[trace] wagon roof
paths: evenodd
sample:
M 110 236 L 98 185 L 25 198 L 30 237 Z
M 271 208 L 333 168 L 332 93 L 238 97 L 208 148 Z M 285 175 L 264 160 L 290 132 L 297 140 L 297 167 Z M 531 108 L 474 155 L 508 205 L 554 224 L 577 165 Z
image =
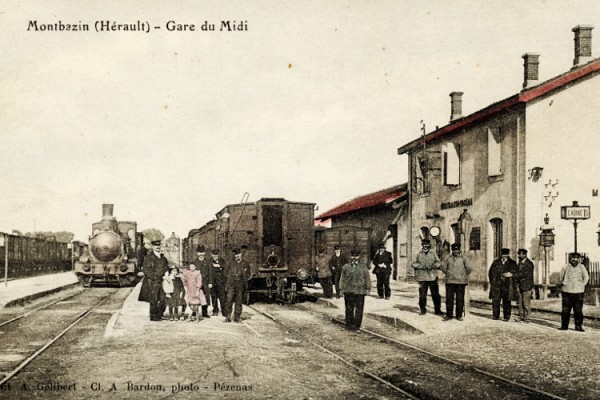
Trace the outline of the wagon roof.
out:
M 404 183 L 381 190 L 354 198 L 331 209 L 316 217 L 315 220 L 321 220 L 354 211 L 371 207 L 388 204 L 406 195 L 407 193 L 407 183 Z

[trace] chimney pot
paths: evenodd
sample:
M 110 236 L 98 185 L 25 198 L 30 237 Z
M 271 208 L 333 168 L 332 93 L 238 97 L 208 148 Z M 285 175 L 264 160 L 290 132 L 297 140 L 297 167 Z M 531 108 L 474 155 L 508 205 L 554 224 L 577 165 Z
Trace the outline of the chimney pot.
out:
M 578 25 L 571 30 L 574 32 L 574 44 L 575 42 L 574 50 L 574 54 L 573 67 L 577 67 L 586 63 L 590 61 L 592 57 L 592 29 L 595 28 L 591 25 Z
M 113 219 L 113 212 L 114 204 L 103 204 L 102 207 L 103 214 L 102 219 Z
M 535 53 L 526 53 L 522 55 L 524 62 L 524 76 L 523 89 L 530 88 L 528 87 L 535 86 L 539 81 L 539 54 Z
M 451 92 L 449 96 L 451 97 L 451 115 L 450 120 L 451 122 L 457 119 L 462 118 L 462 98 L 463 92 Z

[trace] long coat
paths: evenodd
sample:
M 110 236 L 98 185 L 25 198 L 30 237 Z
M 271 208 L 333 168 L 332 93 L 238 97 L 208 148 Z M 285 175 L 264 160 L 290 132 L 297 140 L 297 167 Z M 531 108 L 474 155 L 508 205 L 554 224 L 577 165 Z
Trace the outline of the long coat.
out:
M 511 272 L 513 275 L 517 273 L 518 267 L 515 261 L 510 258 L 503 265 L 500 258 L 493 261 L 489 271 L 490 292 L 489 297 L 491 299 L 494 293 L 498 293 L 502 292 L 509 293 L 509 298 L 513 298 L 512 278 L 503 277 L 502 274 L 506 272 Z
M 228 271 L 228 265 L 226 261 L 222 258 L 218 256 L 218 263 L 215 263 L 213 258 L 211 257 L 209 261 L 211 267 L 210 282 L 213 286 L 217 286 L 224 289 L 227 277 Z
M 522 263 L 520 260 L 518 263 L 518 269 L 517 273 L 512 277 L 515 282 L 515 288 L 518 288 L 520 292 L 524 292 L 531 291 L 534 285 L 534 267 L 533 263 L 529 258 L 525 258 Z
M 372 262 L 374 266 L 373 271 L 374 274 L 391 274 L 392 270 L 392 266 L 393 260 L 391 253 L 388 251 L 384 251 L 382 254 L 378 251 L 373 258 Z M 381 264 L 385 265 L 382 267 L 379 265 Z
M 202 279 L 203 286 L 202 289 L 206 298 L 206 305 L 210 305 L 211 301 L 210 290 L 208 286 L 212 281 L 212 262 L 206 258 L 202 261 L 196 259 L 195 262 L 197 268 L 200 272 Z
M 162 278 L 168 270 L 168 260 L 163 256 L 157 257 L 152 251 L 144 257 L 144 260 L 142 270 L 144 277 L 138 298 L 138 301 L 151 302 L 152 296 L 157 291 L 162 291 Z
M 185 270 L 183 274 L 184 275 L 183 280 L 184 285 L 186 294 L 185 295 L 185 300 L 188 305 L 206 305 L 206 298 L 204 293 L 201 289 L 202 283 L 202 278 L 201 274 L 199 270 Z

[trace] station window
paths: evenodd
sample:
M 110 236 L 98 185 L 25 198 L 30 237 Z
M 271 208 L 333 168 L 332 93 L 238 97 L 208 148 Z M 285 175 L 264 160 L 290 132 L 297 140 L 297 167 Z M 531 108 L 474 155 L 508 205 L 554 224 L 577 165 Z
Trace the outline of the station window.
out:
M 427 172 L 428 168 L 427 164 L 427 160 L 423 157 L 415 156 L 414 158 L 412 175 L 413 183 L 413 188 L 416 193 L 426 194 L 429 193 L 428 175 Z
M 481 228 L 479 227 L 473 227 L 471 230 L 469 241 L 469 249 L 472 250 L 480 250 L 481 248 Z
M 443 168 L 443 185 L 455 186 L 460 185 L 460 145 L 453 143 L 448 143 L 442 146 Z
M 501 129 L 499 128 L 494 128 L 488 129 L 488 176 L 493 177 L 502 175 L 502 157 L 501 146 L 503 137 Z

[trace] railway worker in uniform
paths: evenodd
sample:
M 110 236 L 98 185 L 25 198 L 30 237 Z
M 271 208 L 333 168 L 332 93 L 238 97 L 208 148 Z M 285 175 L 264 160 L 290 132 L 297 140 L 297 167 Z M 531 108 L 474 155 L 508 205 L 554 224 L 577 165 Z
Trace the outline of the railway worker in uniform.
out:
M 512 283 L 512 277 L 518 268 L 516 262 L 510 258 L 510 250 L 507 248 L 501 248 L 501 257 L 493 261 L 488 274 L 489 275 L 490 289 L 489 297 L 492 301 L 492 312 L 494 320 L 498 320 L 500 315 L 500 303 L 502 303 L 503 317 L 505 321 L 509 321 L 511 316 L 511 304 L 510 295 Z
M 162 289 L 162 281 L 163 277 L 168 270 L 168 261 L 161 254 L 161 240 L 151 242 L 152 251 L 144 257 L 142 271 L 144 275 L 144 280 L 142 283 L 138 300 L 150 303 L 150 321 L 160 321 L 162 318 L 161 310 L 165 310 L 164 309 L 160 299 L 164 299 L 164 293 Z
M 246 284 L 251 277 L 251 271 L 250 266 L 247 261 L 243 260 L 241 250 L 237 248 L 233 250 L 234 260 L 229 267 L 227 276 L 226 285 L 227 298 L 226 307 L 223 311 L 226 317 L 225 322 L 231 322 L 231 313 L 233 309 L 233 303 L 235 303 L 235 309 L 233 313 L 234 317 L 234 322 L 241 322 L 242 306 Z
M 451 320 L 453 316 L 455 298 L 456 296 L 456 307 L 455 314 L 457 321 L 463 321 L 465 289 L 468 284 L 468 279 L 472 270 L 468 262 L 460 253 L 460 244 L 455 243 L 451 245 L 451 254 L 444 259 L 441 264 L 441 270 L 446 276 L 446 314 L 443 319 L 445 321 Z
M 517 297 L 520 321 L 527 322 L 527 319 L 530 313 L 532 293 L 534 282 L 534 266 L 532 261 L 527 256 L 527 250 L 522 248 L 517 251 L 518 262 L 517 263 L 517 270 L 512 279 L 515 281 L 515 288 L 517 292 L 518 298 Z
M 562 268 L 560 275 L 560 279 L 558 286 L 562 293 L 562 302 L 561 325 L 560 330 L 568 330 L 570 318 L 571 309 L 574 310 L 575 331 L 584 332 L 583 326 L 583 307 L 585 287 L 589 281 L 589 274 L 585 266 L 581 262 L 581 257 L 579 253 L 570 253 L 569 258 L 569 264 Z
M 202 318 L 199 313 L 199 306 L 206 304 L 206 301 L 204 293 L 201 289 L 202 285 L 202 277 L 199 270 L 197 270 L 195 264 L 189 264 L 189 269 L 184 271 L 184 276 L 183 280 L 185 291 L 185 298 L 186 302 L 190 307 L 192 311 L 189 321 L 191 322 L 196 320 L 201 322 Z
M 345 310 L 345 324 L 347 329 L 354 331 L 358 331 L 362 323 L 365 296 L 369 294 L 371 286 L 371 280 L 368 268 L 366 264 L 359 261 L 360 251 L 353 249 L 350 255 L 350 262 L 344 265 L 342 269 L 339 283 L 341 292 L 344 296 Z
M 377 278 L 377 291 L 380 298 L 390 299 L 391 294 L 390 283 L 390 278 L 392 271 L 392 265 L 393 261 L 391 253 L 386 250 L 384 242 L 379 247 L 372 260 L 374 266 L 373 271 Z
M 223 316 L 226 308 L 226 294 L 225 287 L 227 275 L 227 265 L 225 260 L 220 257 L 218 248 L 211 251 L 211 281 L 212 285 L 211 292 L 211 296 L 213 315 L 214 316 L 218 315 L 220 306 Z
M 335 284 L 336 296 L 338 298 L 340 298 L 340 292 L 339 283 L 342 267 L 348 263 L 348 259 L 341 252 L 341 245 L 334 245 L 334 253 L 330 259 L 329 264 L 331 270 L 333 282 L 334 286 Z
M 421 242 L 422 246 L 422 250 L 416 255 L 415 260 L 412 264 L 414 271 L 415 279 L 419 284 L 419 299 L 420 315 L 426 314 L 427 293 L 428 289 L 430 290 L 436 315 L 442 315 L 441 306 L 441 298 L 439 293 L 438 276 L 438 271 L 441 265 L 438 255 L 434 252 L 431 252 L 431 244 L 429 239 L 423 239 Z
M 322 247 L 318 250 L 318 254 L 315 259 L 317 276 L 320 284 L 323 290 L 324 297 L 329 299 L 333 297 L 332 275 L 329 263 L 325 256 L 325 251 Z
M 205 304 L 201 306 L 202 317 L 207 318 L 211 318 L 208 314 L 208 307 L 211 303 L 212 273 L 212 263 L 206 259 L 206 251 L 204 245 L 198 245 L 196 250 L 197 258 L 195 261 L 196 266 L 200 273 L 202 277 L 202 281 L 203 283 L 201 289 L 203 292 L 206 300 Z

